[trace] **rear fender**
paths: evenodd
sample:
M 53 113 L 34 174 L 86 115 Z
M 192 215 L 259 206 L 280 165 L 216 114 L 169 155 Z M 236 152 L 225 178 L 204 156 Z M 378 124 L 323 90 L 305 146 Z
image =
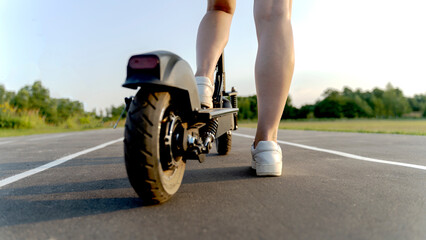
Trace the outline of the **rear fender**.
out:
M 140 86 L 142 91 L 146 90 L 156 92 L 165 91 L 169 92 L 172 96 L 173 101 L 181 106 L 186 110 L 197 111 L 200 109 L 200 103 L 194 75 L 190 66 L 187 62 L 175 54 L 165 51 L 157 51 L 139 55 L 135 55 L 130 58 L 127 67 L 127 76 L 123 87 L 135 89 Z

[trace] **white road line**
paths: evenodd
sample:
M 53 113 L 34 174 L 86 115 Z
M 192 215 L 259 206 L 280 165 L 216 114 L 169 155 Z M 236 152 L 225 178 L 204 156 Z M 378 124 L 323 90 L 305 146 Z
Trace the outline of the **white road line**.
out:
M 33 169 L 27 171 L 7 178 L 2 180 L 0 180 L 0 188 L 7 185 L 22 179 L 38 173 L 66 162 L 79 156 L 101 149 L 118 142 L 123 141 L 123 137 L 115 140 L 101 144 L 97 146 L 72 154 L 58 159 L 46 164 Z
M 426 166 L 406 163 L 391 161 L 384 160 L 365 157 L 348 153 L 332 150 L 315 147 L 310 146 L 301 144 L 293 143 L 285 141 L 277 140 L 278 143 L 292 146 L 311 150 L 315 151 L 324 152 L 349 158 L 364 161 L 379 163 L 393 165 L 417 169 L 426 170 Z M 243 134 L 236 133 L 232 133 L 233 135 L 247 138 L 254 139 L 254 136 Z

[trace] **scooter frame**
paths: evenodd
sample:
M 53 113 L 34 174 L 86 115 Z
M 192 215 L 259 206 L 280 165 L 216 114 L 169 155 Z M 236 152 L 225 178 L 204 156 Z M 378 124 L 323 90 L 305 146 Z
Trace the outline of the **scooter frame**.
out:
M 213 95 L 213 108 L 207 109 L 201 109 L 200 103 L 193 73 L 188 63 L 175 54 L 167 51 L 155 51 L 139 55 L 135 55 L 130 58 L 127 68 L 127 77 L 123 87 L 134 89 L 139 87 L 156 91 L 165 91 L 170 93 L 179 106 L 183 106 L 183 110 L 193 116 L 195 121 L 213 124 L 217 126 L 209 142 L 205 144 L 208 149 L 204 149 L 198 153 L 199 157 L 190 154 L 187 159 L 198 159 L 201 163 L 204 159 L 203 154 L 208 153 L 211 147 L 212 142 L 218 137 L 229 132 L 229 131 L 238 129 L 237 120 L 238 109 L 237 106 L 237 92 L 233 86 L 230 92 L 226 92 L 226 83 L 224 61 L 224 53 L 222 53 L 216 65 L 215 84 L 215 89 Z M 135 69 L 131 67 L 133 59 L 148 58 L 157 59 L 157 64 L 154 68 L 150 68 Z M 126 111 L 128 111 L 133 98 L 125 98 L 126 106 Z
M 213 97 L 213 108 L 206 109 L 201 107 L 194 75 L 188 63 L 174 53 L 163 51 L 157 51 L 130 57 L 127 69 L 127 77 L 123 86 L 134 89 L 140 88 L 135 98 L 126 98 L 126 108 L 128 115 L 126 122 L 124 145 L 126 169 L 132 186 L 141 198 L 148 203 L 157 203 L 166 201 L 175 194 L 181 183 L 185 167 L 186 160 L 194 159 L 203 162 L 207 153 L 211 150 L 214 140 L 219 154 L 225 154 L 229 152 L 232 139 L 231 130 L 237 129 L 237 93 L 234 88 L 229 92 L 225 91 L 224 55 L 222 54 L 216 67 L 215 86 Z

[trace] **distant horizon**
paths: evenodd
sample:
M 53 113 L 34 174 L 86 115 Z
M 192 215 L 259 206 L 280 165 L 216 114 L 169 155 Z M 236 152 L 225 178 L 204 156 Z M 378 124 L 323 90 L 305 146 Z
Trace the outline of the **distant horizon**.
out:
M 400 89 L 403 93 L 405 97 L 410 98 L 414 97 L 416 95 L 426 95 L 426 91 L 417 93 L 414 93 L 409 95 L 405 93 L 403 89 L 389 82 L 383 87 L 377 86 L 368 89 L 359 87 L 355 88 L 350 86 L 344 86 L 340 88 L 330 87 L 325 87 L 323 91 L 313 100 L 310 102 L 294 103 L 294 98 L 290 88 L 289 96 L 291 97 L 293 106 L 298 107 L 298 108 L 304 105 L 308 105 L 313 104 L 321 99 L 322 94 L 328 89 L 334 89 L 340 91 L 346 87 L 351 89 L 355 91 L 359 89 L 363 91 L 371 91 L 376 88 L 385 90 L 387 84 L 391 84 L 395 88 Z M 57 98 L 67 98 L 74 101 L 78 101 L 83 103 L 85 111 L 90 112 L 94 109 L 93 108 L 89 109 L 86 106 L 88 105 L 83 100 L 72 98 L 74 97 L 63 96 L 59 96 L 55 94 L 50 97 Z M 41 81 L 44 87 L 47 87 L 41 79 L 37 79 L 32 82 L 20 87 L 16 89 L 10 89 L 4 84 L 0 82 L 0 84 L 5 86 L 6 91 L 13 91 L 16 93 L 22 88 L 29 85 L 30 86 L 37 81 Z M 124 103 L 124 97 L 134 96 L 138 90 L 126 89 L 130 93 L 127 95 L 123 95 L 123 101 L 119 103 L 108 106 L 106 107 L 114 106 L 118 106 Z M 248 97 L 252 96 L 257 95 L 255 92 L 251 94 L 238 94 L 238 97 Z M 95 107 L 97 111 L 106 109 L 101 107 Z M 51 95 L 52 93 L 51 89 L 48 88 Z M 124 79 L 123 82 L 124 84 Z M 237 91 L 238 93 L 238 88 Z
M 354 91 L 360 90 L 364 92 L 368 91 L 370 92 L 375 89 L 386 90 L 387 84 L 391 84 L 392 88 L 398 89 L 402 91 L 404 97 L 409 98 L 411 98 L 417 95 L 422 95 L 426 96 L 426 93 L 418 93 L 411 95 L 406 95 L 402 89 L 397 86 L 393 85 L 392 83 L 387 83 L 386 86 L 382 87 L 374 87 L 370 89 L 367 89 L 353 88 L 349 86 L 345 86 L 340 89 L 330 87 L 325 89 L 316 99 L 315 101 L 311 102 L 307 102 L 300 105 L 296 105 L 293 101 L 293 97 L 290 93 L 289 96 L 292 100 L 292 106 L 299 108 L 305 105 L 313 105 L 318 101 L 320 101 L 322 94 L 328 89 L 332 89 L 336 90 L 340 92 L 343 91 L 344 88 L 348 88 Z M 18 89 L 16 90 L 12 90 L 7 88 L 7 86 L 4 86 L 6 91 L 11 91 L 15 93 L 15 95 L 18 91 L 26 86 L 30 86 L 34 84 L 35 82 L 40 81 L 44 87 L 48 89 L 51 98 L 62 99 L 68 99 L 72 101 L 77 101 L 82 103 L 84 108 L 84 111 L 89 112 L 91 112 L 95 109 L 88 109 L 86 108 L 86 104 L 81 100 L 67 97 L 53 96 L 52 97 L 51 92 L 48 87 L 44 85 L 42 80 L 36 80 L 30 84 L 26 84 Z M 111 107 L 118 107 L 123 104 L 124 104 L 124 97 L 122 103 L 114 104 L 110 105 L 103 108 L 97 107 L 96 110 L 97 113 Z M 253 94 L 249 95 L 238 95 L 238 97 L 247 97 L 256 96 L 256 94 Z M 139 89 L 138 87 L 138 90 L 129 90 L 131 91 L 135 91 L 133 95 L 124 96 L 127 97 L 132 96 L 136 95 L 136 94 Z M 1 83 L 0 83 L 0 85 L 5 85 Z

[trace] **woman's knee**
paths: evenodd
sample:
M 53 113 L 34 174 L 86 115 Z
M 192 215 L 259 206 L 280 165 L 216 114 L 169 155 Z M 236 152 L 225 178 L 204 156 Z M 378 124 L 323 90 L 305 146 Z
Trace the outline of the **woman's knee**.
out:
M 254 17 L 256 22 L 263 21 L 273 21 L 278 20 L 283 21 L 287 20 L 290 21 L 291 17 L 291 12 L 292 0 L 254 0 Z
M 233 15 L 235 11 L 236 5 L 236 0 L 208 0 L 208 4 L 207 11 L 220 11 Z

